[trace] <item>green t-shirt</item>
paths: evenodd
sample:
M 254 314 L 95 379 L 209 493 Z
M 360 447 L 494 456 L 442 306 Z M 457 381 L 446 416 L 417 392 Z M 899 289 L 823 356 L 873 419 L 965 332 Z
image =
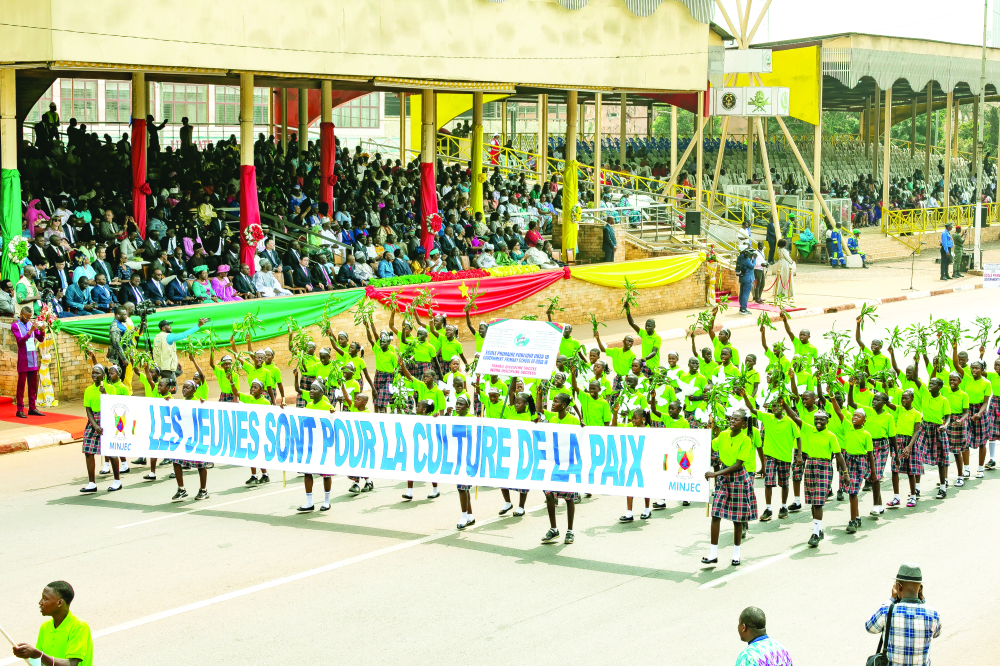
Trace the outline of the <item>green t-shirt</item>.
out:
M 973 380 L 970 373 L 966 373 L 965 377 L 969 378 L 968 383 L 963 388 L 969 399 L 970 405 L 983 403 L 986 397 L 992 395 L 992 388 L 991 384 L 985 377 L 981 377 L 977 380 Z
M 675 419 L 670 416 L 668 412 L 664 409 L 661 418 L 664 424 L 664 428 L 669 429 L 690 429 L 690 425 L 686 419 L 682 415 Z
M 428 343 L 431 344 L 434 349 L 433 357 L 441 350 L 442 343 L 446 338 L 442 327 L 437 333 L 436 333 L 428 329 Z
M 267 370 L 271 378 L 271 386 L 275 387 L 279 384 L 283 384 L 282 379 L 281 370 L 273 363 L 263 365 L 263 368 Z
M 492 403 L 488 398 L 482 400 L 483 410 L 483 418 L 493 418 L 497 419 L 502 418 L 505 407 L 509 407 L 511 412 L 514 408 L 505 403 L 502 397 L 498 399 L 496 403 Z
M 144 397 L 150 398 L 151 397 L 158 397 L 157 387 L 151 385 L 144 372 L 141 373 L 139 373 L 139 379 L 142 384 L 144 393 Z
M 431 362 L 436 356 L 437 350 L 431 342 L 420 342 L 418 341 L 413 343 L 414 361 L 426 363 Z
M 834 454 L 842 450 L 837 436 L 829 427 L 821 431 L 816 429 L 812 424 L 803 423 L 800 434 L 802 453 L 812 458 L 829 460 Z
M 890 359 L 880 352 L 879 354 L 873 354 L 867 347 L 863 352 L 868 361 L 869 373 L 876 374 L 884 370 L 890 369 Z
M 745 470 L 752 473 L 756 471 L 756 457 L 754 448 L 750 438 L 742 429 L 734 438 L 729 430 L 723 430 L 713 441 L 713 449 L 718 451 L 720 460 L 725 467 L 733 466 L 738 459 L 743 461 Z
M 957 391 L 952 391 L 947 385 L 941 389 L 940 394 L 946 398 L 950 406 L 950 414 L 960 414 L 965 410 L 969 408 L 970 402 L 969 396 L 961 388 Z
M 248 386 L 252 384 L 254 380 L 260 380 L 265 389 L 273 386 L 273 377 L 269 369 L 263 365 L 257 369 L 254 364 L 244 360 L 242 367 L 245 373 Z M 329 370 L 323 372 L 317 369 L 318 376 L 327 377 Z
M 424 382 L 417 379 L 406 380 L 406 385 L 415 392 L 418 401 L 433 400 L 434 404 L 434 412 L 436 413 L 445 411 L 447 407 L 447 401 L 442 390 L 436 385 L 432 385 L 429 389 Z
M 895 419 L 890 410 L 885 407 L 880 415 L 872 407 L 863 407 L 866 415 L 866 420 L 864 428 L 871 436 L 874 439 L 881 439 L 895 437 L 896 433 Z
M 642 355 L 643 359 L 652 353 L 654 346 L 657 350 L 656 355 L 645 363 L 650 367 L 657 368 L 660 364 L 660 357 L 662 350 L 662 340 L 660 335 L 656 333 L 651 334 L 647 333 L 645 329 L 640 329 L 639 336 L 641 340 Z
M 39 627 L 38 635 L 35 647 L 46 655 L 61 659 L 80 659 L 81 666 L 93 666 L 93 641 L 90 628 L 86 623 L 69 612 L 57 629 L 50 617 Z
M 504 410 L 503 416 L 503 420 L 532 421 L 534 417 L 530 411 L 526 407 L 525 411 L 519 413 L 512 405 L 509 409 Z
M 254 398 L 251 394 L 240 392 L 239 395 L 239 399 L 241 403 L 261 405 L 270 405 L 271 403 L 270 399 L 266 395 L 262 393 L 260 397 Z
M 852 426 L 845 428 L 843 447 L 844 452 L 851 455 L 863 455 L 873 450 L 872 436 L 868 431 L 863 428 L 856 428 Z
M 607 356 L 612 359 L 612 367 L 615 374 L 623 377 L 629 373 L 633 361 L 637 358 L 635 353 L 632 348 L 625 350 L 621 348 L 608 348 L 606 351 Z
M 811 369 L 818 357 L 818 350 L 815 345 L 810 342 L 808 343 L 803 343 L 797 336 L 792 340 L 793 344 L 794 354 L 803 357 L 807 363 L 807 369 Z
M 922 409 L 923 419 L 925 423 L 936 424 L 943 424 L 944 418 L 953 413 L 949 401 L 941 392 L 936 398 L 931 396 L 930 392 L 925 389 L 926 392 L 922 399 Z
M 699 368 L 699 374 L 707 380 L 712 378 L 717 374 L 720 364 L 713 361 L 711 362 L 705 361 L 704 359 L 700 359 Z
M 333 409 L 333 407 L 328 398 L 324 394 L 318 402 L 312 402 L 311 399 L 307 401 L 305 408 L 308 409 L 329 411 Z
M 580 425 L 580 420 L 569 412 L 566 412 L 565 418 L 560 419 L 556 413 L 551 411 L 545 411 L 544 416 L 547 423 L 554 424 Z
M 227 378 L 221 364 L 214 367 L 213 371 L 217 379 L 220 392 L 224 394 L 230 394 L 239 391 L 240 382 L 240 378 L 234 368 L 231 374 L 235 385 L 234 387 Z
M 83 399 L 83 406 L 90 409 L 94 413 L 99 415 L 101 410 L 101 392 L 97 385 L 91 384 L 87 386 L 84 392 Z
M 447 364 L 454 358 L 461 358 L 461 356 L 464 352 L 462 343 L 457 340 L 449 340 L 445 337 L 443 337 L 440 349 L 442 360 Z
M 763 449 L 764 455 L 783 462 L 791 462 L 796 444 L 796 440 L 800 435 L 800 430 L 792 420 L 786 416 L 779 419 L 772 414 L 760 411 L 756 414 L 764 428 L 764 434 Z
M 193 395 L 193 399 L 204 400 L 208 400 L 208 386 L 207 382 L 202 382 L 195 391 Z
M 577 350 L 583 345 L 571 337 L 567 338 L 563 337 L 560 341 L 559 350 L 559 354 L 570 358 L 577 354 Z
M 712 339 L 715 357 L 715 361 L 721 363 L 721 350 L 724 348 L 728 348 L 731 352 L 731 363 L 737 366 L 740 364 L 739 353 L 736 347 L 730 343 L 722 343 L 717 337 Z
M 767 368 L 773 372 L 775 367 L 780 368 L 781 373 L 783 378 L 787 377 L 791 364 L 790 360 L 783 356 L 779 358 L 769 349 L 765 353 L 765 355 L 768 360 L 768 364 Z
M 104 383 L 107 394 L 112 395 L 131 395 L 132 393 L 130 388 L 125 386 L 123 382 L 120 380 L 114 383 L 109 383 L 106 379 Z
M 991 395 L 1000 396 L 1000 374 L 993 372 L 987 372 L 983 375 L 989 382 L 991 386 Z
M 761 380 L 759 371 L 755 369 L 748 370 L 746 376 L 746 385 L 745 389 L 749 392 L 752 397 L 756 397 L 757 390 L 759 390 L 759 385 Z
M 610 404 L 605 399 L 600 397 L 595 400 L 589 393 L 579 392 L 578 397 L 583 418 L 583 424 L 589 426 L 602 426 L 609 425 L 612 417 Z
M 376 362 L 376 370 L 382 372 L 396 372 L 398 365 L 398 350 L 390 344 L 384 352 L 379 344 L 373 347 L 373 352 Z
M 660 422 L 670 418 L 667 411 L 669 404 L 676 400 L 676 394 L 672 386 L 665 384 L 656 389 L 656 400 L 657 408 L 661 415 L 659 416 L 651 412 L 650 417 L 650 421 Z
M 917 409 L 913 408 L 909 410 L 900 407 L 895 410 L 895 417 L 896 431 L 898 435 L 912 436 L 915 430 L 917 424 L 921 422 L 922 418 L 922 414 Z
M 922 383 L 919 388 L 916 383 L 908 379 L 904 376 L 900 377 L 901 392 L 908 390 L 912 390 L 914 394 L 913 405 L 914 409 L 921 410 L 922 408 L 922 401 L 924 394 L 926 391 L 926 385 Z
M 482 351 L 482 348 L 485 341 L 485 338 L 477 332 L 474 335 L 476 350 L 477 353 Z
M 705 377 L 700 375 L 693 375 L 683 370 L 678 373 L 677 378 L 678 384 L 692 385 L 693 391 L 689 393 L 685 393 L 684 404 L 684 410 L 690 412 L 695 410 L 695 403 L 689 398 L 692 396 L 700 396 L 703 392 L 703 390 L 707 383 Z
M 815 425 L 815 415 L 819 408 L 815 403 L 812 412 L 806 408 L 803 401 L 800 399 L 796 405 L 796 410 L 800 418 L 804 424 Z

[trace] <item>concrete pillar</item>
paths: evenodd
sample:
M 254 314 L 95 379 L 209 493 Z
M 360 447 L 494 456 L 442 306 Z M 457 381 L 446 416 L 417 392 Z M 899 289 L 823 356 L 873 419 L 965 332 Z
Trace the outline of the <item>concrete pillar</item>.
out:
M 435 92 L 430 89 L 421 89 L 421 112 L 422 116 L 421 135 L 421 163 L 435 163 L 436 145 Z
M 540 95 L 541 100 L 542 114 L 540 118 L 541 124 L 541 140 L 538 152 L 540 165 L 539 168 L 540 180 L 543 185 L 548 179 L 548 166 L 547 162 L 548 154 L 549 126 L 549 98 L 547 93 Z
M 280 92 L 281 114 L 281 151 L 283 155 L 287 153 L 288 135 L 288 97 L 287 88 L 282 87 Z
M 892 108 L 892 86 L 890 85 L 885 92 L 883 132 L 884 141 L 883 150 L 882 181 L 882 199 L 883 211 L 888 210 L 889 204 L 890 163 Z M 887 216 L 883 213 L 881 220 L 882 231 L 888 231 L 888 223 Z
M 575 251 L 575 247 L 577 235 L 575 222 L 573 218 L 573 208 L 576 204 L 578 199 L 577 176 L 577 132 L 581 106 L 578 101 L 578 93 L 574 89 L 566 93 L 567 114 L 565 144 L 565 163 L 567 168 L 563 175 L 564 196 L 561 243 L 563 260 L 568 262 L 570 253 Z
M 240 166 L 254 166 L 254 139 L 253 132 L 254 126 L 253 121 L 254 99 L 254 74 L 249 72 L 240 72 L 240 112 L 239 116 L 240 130 Z
M 926 88 L 925 125 L 925 166 L 924 173 L 925 183 L 930 181 L 931 152 L 932 142 L 933 96 L 933 81 L 928 81 Z
M 677 158 L 677 119 L 678 107 L 671 105 L 670 108 L 670 176 L 676 180 Z
M 626 116 L 627 110 L 627 98 L 626 93 L 622 92 L 620 96 L 620 153 L 619 162 L 624 166 L 626 158 L 627 126 L 627 120 Z
M 952 158 L 958 158 L 958 141 L 960 113 L 960 100 L 954 100 L 953 107 L 953 114 L 952 118 L 953 126 L 952 131 L 951 152 Z
M 749 117 L 746 118 L 747 124 L 747 180 L 752 182 L 754 175 L 755 162 L 754 153 L 754 143 L 755 139 L 754 132 L 754 125 L 753 118 Z
M 306 151 L 308 142 L 308 89 L 301 86 L 298 90 L 298 153 L 301 157 Z
M 698 140 L 696 147 L 696 205 L 700 206 L 702 202 L 703 172 L 704 150 L 704 128 L 705 124 L 704 107 L 704 92 L 699 92 L 697 96 L 697 106 L 695 135 Z
M 973 138 L 971 155 L 972 153 L 972 168 L 974 171 L 977 167 L 979 157 L 978 152 L 978 142 L 976 137 L 978 137 L 979 115 L 979 98 L 978 96 L 973 99 Z
M 16 108 L 16 70 L 11 68 L 0 69 L 0 168 L 7 169 L 17 169 L 17 131 Z
M 944 167 L 945 171 L 944 176 L 944 185 L 943 200 L 942 204 L 945 208 L 946 220 L 950 207 L 950 198 L 949 194 L 950 190 L 951 162 L 952 128 L 951 115 L 953 111 L 953 101 L 954 95 L 953 91 L 949 90 L 946 97 L 945 116 L 945 136 Z
M 814 126 L 814 132 L 813 179 L 817 186 L 813 188 L 814 192 L 813 197 L 813 218 L 811 230 L 814 234 L 818 234 L 819 225 L 822 218 L 822 194 L 819 186 L 821 182 L 822 136 L 823 116 L 823 93 L 822 86 L 820 84 L 818 93 L 819 97 L 819 123 Z
M 598 92 L 595 96 L 594 106 L 595 112 L 594 143 L 594 196 L 595 208 L 599 207 L 599 203 L 601 199 L 601 178 L 602 150 L 601 144 L 602 136 L 602 93 Z
M 873 180 L 879 171 L 879 149 L 878 151 L 881 120 L 881 90 L 876 86 L 876 92 L 873 101 L 873 107 L 870 125 L 872 125 L 872 132 L 873 136 L 872 143 L 872 170 L 871 172 Z
M 471 130 L 471 152 L 470 159 L 472 176 L 470 190 L 470 203 L 474 213 L 484 213 L 483 200 L 483 185 L 478 181 L 483 172 L 483 92 L 473 92 L 473 118 Z
M 332 111 L 333 107 L 332 102 L 332 81 L 328 80 L 323 80 L 321 83 L 321 122 L 332 122 Z
M 507 101 L 504 99 L 501 103 L 501 145 L 506 147 L 508 126 L 508 108 Z
M 651 103 L 647 108 L 647 114 L 646 133 L 647 139 L 651 139 L 653 134 L 654 114 L 654 107 Z
M 406 120 L 406 94 L 401 92 L 398 95 L 400 105 L 399 128 L 399 158 L 404 166 L 407 162 L 406 155 L 406 129 L 407 125 Z
M 864 138 L 863 139 L 866 158 L 869 154 L 869 148 L 871 141 L 871 122 L 872 108 L 871 97 L 866 97 L 865 104 L 865 109 L 863 113 L 862 129 Z
M 138 119 L 145 119 L 147 114 L 146 108 L 145 79 L 145 74 L 142 72 L 134 72 L 132 75 L 132 117 Z

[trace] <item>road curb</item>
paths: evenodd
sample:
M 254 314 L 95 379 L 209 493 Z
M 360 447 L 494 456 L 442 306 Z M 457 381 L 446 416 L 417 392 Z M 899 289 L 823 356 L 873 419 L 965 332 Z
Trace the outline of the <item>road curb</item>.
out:
M 76 439 L 67 431 L 48 428 L 48 432 L 32 433 L 19 436 L 15 434 L 11 439 L 0 441 L 0 455 L 59 445 Z
M 799 319 L 826 314 L 833 314 L 854 309 L 859 309 L 865 304 L 874 306 L 910 300 L 915 300 L 961 292 L 981 289 L 983 285 L 978 283 L 943 289 L 927 291 L 914 291 L 908 294 L 877 299 L 867 299 L 842 303 L 835 305 L 809 308 L 789 314 L 791 319 Z M 713 329 L 717 332 L 723 328 L 734 329 L 756 327 L 756 317 L 729 321 L 724 325 L 716 325 Z M 687 330 L 676 328 L 664 331 L 661 335 L 661 339 L 684 339 L 687 335 Z M 777 321 L 781 318 L 778 313 L 769 313 L 770 321 Z M 699 333 L 706 332 L 699 329 Z

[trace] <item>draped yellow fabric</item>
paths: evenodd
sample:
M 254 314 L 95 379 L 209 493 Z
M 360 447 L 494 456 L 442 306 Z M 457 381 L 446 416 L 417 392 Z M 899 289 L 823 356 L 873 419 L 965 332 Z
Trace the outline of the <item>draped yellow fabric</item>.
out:
M 573 215 L 573 210 L 577 203 L 577 180 L 578 162 L 574 160 L 568 160 L 565 164 L 563 176 L 562 240 L 562 255 L 564 261 L 568 261 L 568 250 L 575 250 L 577 245 L 578 224 Z
M 473 125 L 471 129 L 472 143 L 472 157 L 471 161 L 472 171 L 471 198 L 471 205 L 474 218 L 475 212 L 484 213 L 483 198 L 483 187 L 479 177 L 483 174 L 482 154 L 483 155 L 483 125 Z
M 473 108 L 473 97 L 471 93 L 447 93 L 439 92 L 436 97 L 437 103 L 436 124 L 435 133 L 446 124 L 457 116 Z M 407 97 L 409 104 L 409 143 L 411 149 L 419 151 L 420 147 L 422 120 L 421 109 L 422 99 L 420 94 L 413 94 Z M 484 103 L 501 100 L 508 95 L 499 94 L 484 94 Z
M 623 263 L 607 263 L 575 267 L 571 268 L 571 277 L 604 286 L 621 288 L 625 286 L 625 277 L 637 288 L 650 288 L 663 286 L 682 280 L 695 272 L 705 259 L 705 255 L 700 253 L 649 259 Z
M 820 72 L 820 46 L 812 46 L 773 52 L 772 73 L 759 75 L 764 86 L 790 87 L 789 115 L 816 126 L 819 121 L 819 88 L 822 79 Z M 737 86 L 757 85 L 753 82 L 748 80 L 748 75 L 742 74 L 737 77 Z

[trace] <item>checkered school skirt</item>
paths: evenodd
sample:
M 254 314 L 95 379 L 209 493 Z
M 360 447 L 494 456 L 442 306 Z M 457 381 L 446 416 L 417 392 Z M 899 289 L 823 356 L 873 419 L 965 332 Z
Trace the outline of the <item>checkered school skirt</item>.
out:
M 752 476 L 745 470 L 741 470 L 732 474 L 716 477 L 716 486 L 711 505 L 711 516 L 734 522 L 747 522 L 757 519 L 758 515 L 757 505 Z
M 234 393 L 221 393 L 218 402 L 225 403 L 234 403 L 238 402 L 238 395 Z
M 792 478 L 793 482 L 800 483 L 803 481 L 805 469 L 805 465 L 796 465 L 792 464 Z
M 990 421 L 988 433 L 988 440 L 993 441 L 1000 440 L 1000 396 L 996 396 L 991 399 L 990 406 L 988 410 Z
M 949 463 L 950 450 L 947 435 L 940 430 L 940 424 L 926 423 L 922 428 L 919 443 L 921 450 L 923 464 L 928 466 L 947 467 Z
M 923 474 L 923 461 L 920 450 L 920 435 L 918 432 L 917 437 L 909 456 L 905 458 L 901 457 L 902 452 L 910 442 L 911 435 L 897 435 L 892 450 L 892 472 L 896 474 L 903 473 L 912 476 L 918 476 Z
M 847 473 L 846 478 L 841 478 L 842 489 L 850 495 L 858 495 L 863 485 L 864 481 L 870 474 L 867 454 L 862 455 L 846 454 Z
M 992 410 L 987 409 L 987 413 L 977 420 L 974 420 L 971 415 L 967 421 L 967 439 L 970 448 L 977 449 L 985 445 L 990 440 L 989 436 L 993 429 L 992 416 Z M 970 405 L 969 411 L 970 415 L 978 414 L 982 407 L 982 403 Z
M 469 485 L 457 484 L 456 486 L 458 491 L 469 491 L 471 490 L 473 486 Z
M 792 463 L 778 460 L 765 455 L 764 470 L 765 486 L 772 487 L 779 486 L 784 488 L 788 486 Z
M 417 381 L 422 381 L 424 374 L 428 371 L 436 371 L 436 369 L 433 362 L 423 362 L 413 361 L 412 366 L 411 373 Z
M 580 502 L 580 493 L 576 492 L 562 491 L 550 491 L 547 490 L 543 491 L 546 498 L 553 497 L 556 499 L 562 499 L 567 501 Z
M 970 445 L 966 430 L 966 421 L 956 423 L 954 417 L 949 424 L 947 431 L 947 439 L 949 448 L 951 453 L 958 453 L 969 449 Z
M 392 396 L 390 389 L 395 373 L 393 372 L 376 371 L 374 382 L 375 386 L 375 406 L 382 409 L 392 403 Z
M 336 475 L 332 474 L 324 474 L 308 473 L 308 472 L 303 474 L 306 476 L 317 476 L 321 478 L 332 478 Z
M 890 438 L 880 438 L 878 439 L 873 439 L 873 452 L 876 468 L 875 470 L 877 479 L 882 480 L 887 462 L 890 455 Z
M 84 454 L 100 455 L 100 437 L 93 428 L 88 420 L 83 437 L 82 448 Z M 94 420 L 99 426 L 101 422 L 101 414 L 94 412 L 93 417 Z
M 527 489 L 506 488 L 510 492 L 515 492 L 521 494 L 526 494 L 530 491 Z
M 299 393 L 296 398 L 296 407 L 301 408 L 305 408 L 307 404 L 307 400 L 310 392 L 312 384 L 316 381 L 316 376 L 300 376 L 299 389 Z
M 806 504 L 814 506 L 824 506 L 832 484 L 833 474 L 833 464 L 831 460 L 822 458 L 807 458 L 804 467 L 804 479 L 805 483 L 804 500 Z
M 655 421 L 651 420 L 650 423 L 650 427 L 657 428 L 665 428 L 665 424 L 661 421 Z
M 183 460 L 179 459 L 173 459 L 172 463 L 179 466 L 184 464 L 188 464 L 193 469 L 207 469 L 209 464 L 210 463 L 204 462 Z

